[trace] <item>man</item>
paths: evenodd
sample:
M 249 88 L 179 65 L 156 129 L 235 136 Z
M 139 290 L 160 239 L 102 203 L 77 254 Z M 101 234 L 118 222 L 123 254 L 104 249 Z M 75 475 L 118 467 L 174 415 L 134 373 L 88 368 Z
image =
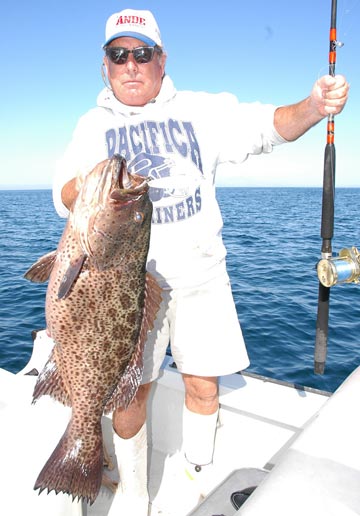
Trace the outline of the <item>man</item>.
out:
M 103 74 L 109 85 L 98 96 L 97 106 L 80 119 L 72 140 L 59 167 L 54 184 L 54 201 L 59 214 L 66 216 L 77 194 L 82 178 L 99 162 L 115 153 L 123 154 L 127 160 L 130 171 L 152 177 L 154 181 L 150 193 L 154 208 L 148 269 L 157 279 L 163 290 L 163 303 L 145 349 L 143 382 L 134 401 L 126 411 L 119 409 L 114 412 L 115 447 L 119 462 L 122 491 L 115 499 L 110 514 L 120 514 L 120 509 L 129 508 L 127 514 L 146 515 L 148 504 L 146 468 L 146 404 L 152 381 L 156 379 L 169 341 L 175 361 L 185 383 L 185 400 L 183 420 L 183 451 L 189 464 L 206 467 L 212 460 L 219 404 L 217 377 L 245 369 L 249 363 L 237 317 L 225 264 L 225 250 L 221 237 L 222 220 L 216 200 L 214 183 L 216 173 L 238 165 L 250 155 L 271 152 L 274 145 L 295 140 L 329 114 L 339 114 L 346 103 L 349 86 L 343 77 L 324 76 L 315 83 L 309 97 L 296 104 L 279 108 L 258 103 L 242 104 L 232 95 L 225 93 L 215 95 L 191 92 L 178 92 L 165 72 L 166 57 L 157 24 L 151 12 L 127 9 L 110 17 L 107 22 Z

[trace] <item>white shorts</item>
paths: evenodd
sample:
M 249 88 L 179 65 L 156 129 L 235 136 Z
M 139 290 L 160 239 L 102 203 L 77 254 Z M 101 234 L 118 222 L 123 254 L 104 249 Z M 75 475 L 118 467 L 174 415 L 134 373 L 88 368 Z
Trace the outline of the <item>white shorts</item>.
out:
M 172 356 L 180 372 L 200 376 L 222 376 L 243 370 L 250 364 L 239 322 L 228 276 L 226 274 L 200 286 L 192 288 L 163 291 L 163 300 L 155 322 L 154 328 L 149 334 L 144 353 L 144 370 L 142 383 L 149 383 L 157 378 L 169 344 L 170 343 Z

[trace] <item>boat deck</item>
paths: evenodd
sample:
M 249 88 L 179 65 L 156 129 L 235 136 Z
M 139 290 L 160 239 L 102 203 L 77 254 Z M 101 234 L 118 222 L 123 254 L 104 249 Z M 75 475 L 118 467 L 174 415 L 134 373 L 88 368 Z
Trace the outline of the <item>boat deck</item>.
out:
M 214 464 L 212 474 L 205 489 L 207 495 L 236 470 L 269 471 L 295 438 L 301 433 L 303 427 L 321 407 L 328 398 L 329 393 L 312 390 L 297 389 L 288 384 L 275 382 L 255 375 L 232 375 L 220 379 L 220 400 L 221 404 L 214 456 Z M 182 442 L 181 428 L 184 393 L 181 375 L 171 366 L 172 359 L 167 357 L 161 376 L 154 386 L 149 402 L 149 415 L 148 430 L 151 447 L 149 451 L 149 490 L 152 503 L 151 516 L 186 516 L 204 499 L 185 473 L 178 455 Z M 111 503 L 111 494 L 103 488 L 96 502 L 83 513 L 89 516 L 105 516 Z M 113 453 L 111 425 L 111 419 L 104 418 L 108 449 Z M 232 508 L 229 516 L 235 514 L 236 510 Z
M 172 365 L 172 359 L 167 357 L 160 377 L 153 387 L 148 407 L 149 475 L 149 488 L 152 505 L 151 516 L 184 516 L 191 513 L 203 501 L 204 493 L 208 494 L 235 471 L 240 469 L 264 472 L 270 471 L 279 458 L 328 399 L 329 393 L 298 388 L 254 375 L 233 375 L 221 378 L 220 387 L 220 399 L 221 405 L 214 457 L 214 464 L 208 477 L 199 483 L 186 474 L 179 458 L 182 441 L 181 427 L 184 392 L 181 376 Z M 32 490 L 37 475 L 63 433 L 69 417 L 69 410 L 47 397 L 41 398 L 35 405 L 31 405 L 32 391 L 37 377 L 22 374 L 33 368 L 35 362 L 31 361 L 26 369 L 16 375 L 0 370 L 0 408 L 3 424 L 1 445 L 2 466 L 3 506 L 7 504 L 14 514 L 29 512 L 39 515 L 106 516 L 112 501 L 112 493 L 104 487 L 92 507 L 72 502 L 68 495 L 40 494 Z M 113 454 L 111 417 L 103 417 L 103 425 L 108 451 Z M 228 513 L 222 512 L 225 516 L 235 515 L 235 509 Z M 37 341 L 46 340 L 45 336 L 40 334 Z M 48 356 L 43 342 L 43 355 Z M 19 483 L 15 482 L 20 472 L 21 476 Z

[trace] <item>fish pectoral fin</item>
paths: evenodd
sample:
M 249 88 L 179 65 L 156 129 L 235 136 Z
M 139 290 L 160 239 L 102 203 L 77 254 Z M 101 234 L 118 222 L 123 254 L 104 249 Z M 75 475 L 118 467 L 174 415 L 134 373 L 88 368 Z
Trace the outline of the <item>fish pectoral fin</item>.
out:
M 80 273 L 81 269 L 86 258 L 86 254 L 82 254 L 81 256 L 74 260 L 72 260 L 61 281 L 58 293 L 58 299 L 63 299 L 67 297 L 70 293 L 72 287 Z
M 33 282 L 42 283 L 48 280 L 54 265 L 57 254 L 57 250 L 50 252 L 43 256 L 38 260 L 25 272 L 24 277 L 26 279 Z

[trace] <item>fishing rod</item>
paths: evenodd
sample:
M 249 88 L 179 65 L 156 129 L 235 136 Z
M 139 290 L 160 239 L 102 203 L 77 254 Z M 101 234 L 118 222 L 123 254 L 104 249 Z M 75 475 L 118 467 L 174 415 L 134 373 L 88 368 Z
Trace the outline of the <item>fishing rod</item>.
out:
M 360 251 L 355 247 L 342 249 L 335 257 L 332 252 L 331 241 L 333 236 L 334 220 L 335 174 L 334 116 L 329 114 L 327 125 L 327 142 L 325 150 L 321 228 L 322 246 L 321 252 L 322 258 L 317 265 L 317 273 L 319 281 L 319 289 L 314 368 L 315 373 L 320 374 L 324 373 L 327 349 L 329 310 L 330 288 L 338 284 L 351 283 L 360 283 Z M 329 74 L 335 76 L 336 54 L 336 48 L 344 45 L 336 40 L 336 26 L 337 0 L 332 0 L 330 36 L 329 67 Z
M 334 221 L 335 179 L 335 147 L 334 140 L 335 132 L 334 115 L 329 113 L 327 123 L 327 141 L 325 149 L 324 162 L 322 207 L 321 232 L 322 242 L 321 255 L 323 260 L 329 260 L 332 256 L 332 246 L 331 241 L 333 237 Z M 314 369 L 315 373 L 320 374 L 324 373 L 327 350 L 330 292 L 330 287 L 326 286 L 320 281 L 319 283 L 318 306 L 316 329 L 316 335 Z M 336 49 L 338 45 L 336 31 L 337 5 L 337 0 L 332 0 L 331 11 L 330 37 L 329 58 L 329 74 L 335 77 L 336 53 Z

